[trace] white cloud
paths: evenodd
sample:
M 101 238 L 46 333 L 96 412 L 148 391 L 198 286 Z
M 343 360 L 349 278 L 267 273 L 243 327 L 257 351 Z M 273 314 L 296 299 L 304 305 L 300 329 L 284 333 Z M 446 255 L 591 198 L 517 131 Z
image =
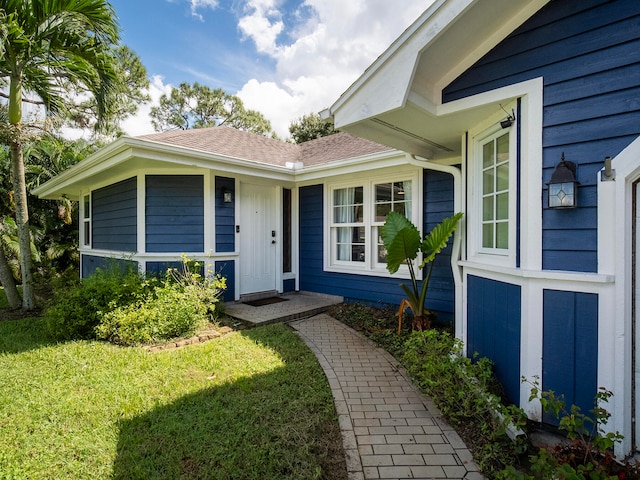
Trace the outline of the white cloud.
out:
M 246 0 L 237 28 L 244 37 L 255 44 L 257 51 L 275 60 L 276 70 L 269 80 L 251 78 L 236 94 L 241 98 L 246 108 L 259 111 L 269 120 L 280 138 L 289 138 L 288 128 L 291 122 L 305 114 L 320 111 L 330 106 L 363 72 L 433 1 L 397 0 L 305 0 L 294 14 L 284 11 L 283 0 Z M 141 107 L 136 115 L 123 123 L 122 127 L 130 136 L 153 132 L 149 116 L 151 105 L 157 105 L 162 93 L 170 93 L 171 85 L 163 83 L 162 77 L 155 76 L 149 89 L 153 101 Z M 215 8 L 218 0 L 190 0 L 193 12 L 205 7 Z
M 288 137 L 288 127 L 291 121 L 307 113 L 319 111 L 331 105 L 386 48 L 430 5 L 433 1 L 397 0 L 390 2 L 386 0 L 305 0 L 300 8 L 299 24 L 289 25 L 283 21 L 285 11 L 279 10 L 281 2 L 277 0 L 247 0 L 245 14 L 239 21 L 239 27 L 243 34 L 254 42 L 258 51 L 268 55 L 276 61 L 275 78 L 267 82 L 252 79 L 237 93 L 247 107 L 262 112 L 271 122 L 279 136 Z
M 150 114 L 152 106 L 159 104 L 160 97 L 164 94 L 169 95 L 173 86 L 170 84 L 164 84 L 164 80 L 161 76 L 157 75 L 151 78 L 148 93 L 152 101 L 140 105 L 136 114 L 122 122 L 121 127 L 124 132 L 130 136 L 137 136 L 152 133 L 155 131 L 152 126 Z
M 198 13 L 198 9 L 205 8 L 209 8 L 213 10 L 217 8 L 218 4 L 218 0 L 189 0 L 191 9 L 191 14 L 195 17 L 199 19 L 200 21 L 204 21 L 202 14 Z

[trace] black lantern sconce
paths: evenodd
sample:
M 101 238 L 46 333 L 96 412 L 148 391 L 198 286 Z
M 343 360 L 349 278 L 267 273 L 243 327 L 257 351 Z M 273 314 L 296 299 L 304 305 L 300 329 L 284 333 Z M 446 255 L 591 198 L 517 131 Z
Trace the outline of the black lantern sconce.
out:
M 560 163 L 556 167 L 548 184 L 548 202 L 549 208 L 575 208 L 577 205 L 577 187 L 579 183 L 576 179 L 576 163 L 565 160 L 563 151 Z
M 228 189 L 225 187 L 222 188 L 222 192 L 223 202 L 226 203 L 230 203 L 233 201 L 232 196 L 232 192 Z

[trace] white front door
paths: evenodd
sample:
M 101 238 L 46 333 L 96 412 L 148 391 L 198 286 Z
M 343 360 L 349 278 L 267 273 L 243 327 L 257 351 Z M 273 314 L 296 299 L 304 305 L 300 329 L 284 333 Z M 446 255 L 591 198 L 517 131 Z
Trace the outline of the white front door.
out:
M 240 229 L 239 233 L 240 241 L 240 295 L 245 294 L 276 290 L 277 241 L 276 188 L 266 186 L 242 183 L 240 199 Z

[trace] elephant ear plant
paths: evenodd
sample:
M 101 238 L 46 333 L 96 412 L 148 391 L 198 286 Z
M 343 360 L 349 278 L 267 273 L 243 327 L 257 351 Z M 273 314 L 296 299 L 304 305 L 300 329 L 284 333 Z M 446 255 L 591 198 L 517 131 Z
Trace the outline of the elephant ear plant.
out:
M 403 316 L 408 307 L 414 314 L 413 327 L 419 330 L 430 327 L 429 313 L 425 308 L 424 304 L 436 256 L 445 248 L 449 239 L 455 230 L 463 214 L 459 213 L 444 219 L 437 225 L 421 240 L 419 230 L 403 215 L 392 211 L 387 216 L 382 235 L 384 246 L 387 251 L 387 270 L 392 274 L 397 272 L 401 264 L 406 263 L 408 267 L 411 279 L 411 286 L 404 284 L 399 284 L 408 297 L 401 302 L 398 312 L 398 334 L 400 333 Z M 428 265 L 426 276 L 419 288 L 414 261 L 417 257 L 420 252 L 424 257 L 418 268 L 418 272 Z

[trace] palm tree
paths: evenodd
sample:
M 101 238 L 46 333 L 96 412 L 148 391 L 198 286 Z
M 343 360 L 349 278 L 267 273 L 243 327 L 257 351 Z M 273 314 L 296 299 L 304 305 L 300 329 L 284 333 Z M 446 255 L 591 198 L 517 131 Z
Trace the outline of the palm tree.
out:
M 112 46 L 118 42 L 118 27 L 115 12 L 107 0 L 0 0 L 0 82 L 8 80 L 8 122 L 5 126 L 5 133 L 11 152 L 11 171 L 16 209 L 16 221 L 18 230 L 23 291 L 23 308 L 29 310 L 35 307 L 33 288 L 28 210 L 23 153 L 23 144 L 28 127 L 23 122 L 23 102 L 40 103 L 51 113 L 57 113 L 70 103 L 70 94 L 78 92 L 89 92 L 95 97 L 98 109 L 99 118 L 103 118 L 110 92 L 116 81 Z M 23 97 L 24 92 L 37 96 L 38 100 L 34 101 Z

